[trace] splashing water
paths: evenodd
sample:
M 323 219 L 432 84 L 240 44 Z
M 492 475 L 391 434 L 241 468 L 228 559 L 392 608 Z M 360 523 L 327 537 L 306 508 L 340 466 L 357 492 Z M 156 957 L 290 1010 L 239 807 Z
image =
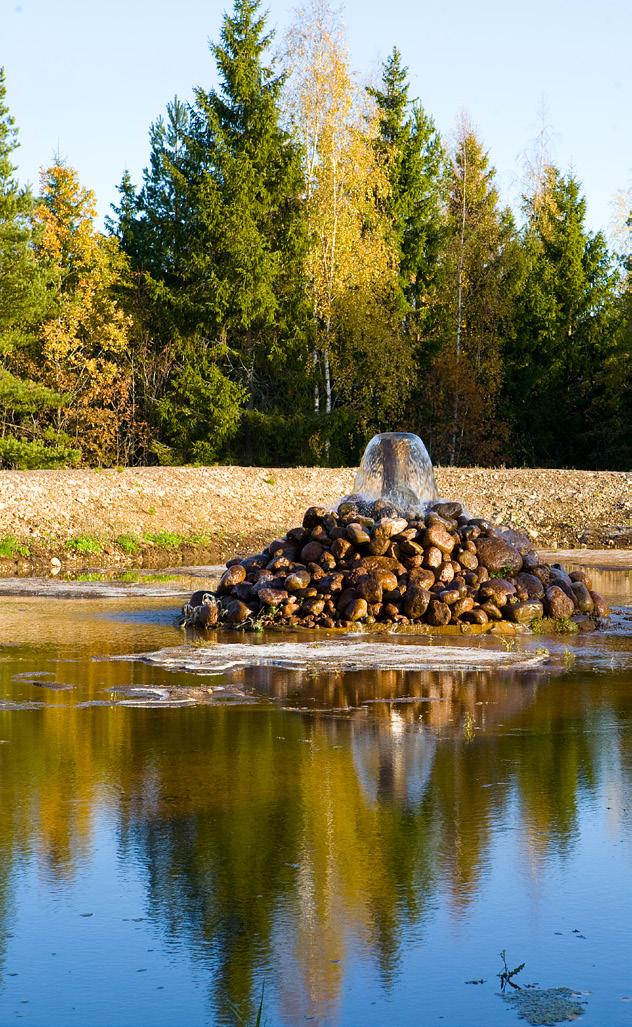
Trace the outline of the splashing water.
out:
M 390 503 L 403 513 L 408 511 L 419 513 L 438 498 L 432 463 L 425 446 L 417 435 L 411 433 L 389 432 L 375 435 L 366 447 L 354 484 L 353 495 L 361 497 L 364 502 L 372 502 L 381 499 Z

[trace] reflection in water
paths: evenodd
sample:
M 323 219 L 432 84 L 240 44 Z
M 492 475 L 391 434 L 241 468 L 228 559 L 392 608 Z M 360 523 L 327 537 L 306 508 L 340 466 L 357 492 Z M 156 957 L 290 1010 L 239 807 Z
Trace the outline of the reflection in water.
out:
M 294 670 L 265 667 L 237 672 L 265 701 L 256 707 L 174 709 L 77 708 L 64 693 L 46 691 L 44 708 L 0 713 L 0 917 L 5 930 L 32 932 L 33 910 L 23 895 L 35 889 L 48 902 L 51 930 L 77 933 L 77 917 L 98 900 L 84 892 L 86 879 L 111 888 L 102 917 L 84 921 L 99 939 L 89 992 L 74 1020 L 75 984 L 41 960 L 34 975 L 15 940 L 4 939 L 0 1023 L 20 1007 L 16 981 L 27 980 L 29 1002 L 53 1023 L 130 1023 L 130 1001 L 139 1003 L 133 1022 L 181 1023 L 183 1004 L 199 992 L 202 998 L 185 1022 L 235 1024 L 233 1004 L 252 1020 L 263 979 L 269 1023 L 295 1026 L 311 1016 L 320 1024 L 420 1023 L 415 981 L 425 978 L 424 1010 L 434 1009 L 432 1023 L 450 994 L 455 1024 L 509 1022 L 494 1004 L 494 985 L 473 995 L 461 982 L 476 973 L 483 949 L 488 962 L 508 940 L 497 929 L 508 914 L 519 957 L 534 961 L 541 949 L 558 974 L 568 974 L 576 951 L 555 956 L 547 948 L 566 919 L 568 894 L 578 919 L 584 890 L 596 890 L 603 902 L 600 860 L 585 864 L 579 893 L 556 885 L 583 845 L 596 808 L 608 805 L 605 837 L 616 853 L 624 840 L 629 860 L 632 751 L 632 698 L 629 674 L 569 674 L 375 670 L 325 673 L 309 679 Z M 65 614 L 29 599 L 23 644 L 13 619 L 14 643 L 0 649 L 0 693 L 16 699 L 44 691 L 16 674 L 47 669 L 84 701 L 123 685 L 191 685 L 191 678 L 140 664 L 94 663 L 89 656 L 174 644 L 178 634 L 160 610 L 144 624 L 105 620 L 98 605 L 71 613 L 76 630 L 52 651 L 49 633 Z M 118 949 L 139 937 L 161 953 L 151 993 L 120 964 Z M 523 932 L 515 909 L 533 914 L 533 892 L 552 880 L 556 917 L 543 934 Z M 627 951 L 617 930 L 632 912 L 621 886 L 609 909 L 595 909 L 595 927 L 606 916 L 612 951 Z M 107 904 L 135 873 L 144 908 L 107 920 Z M 582 984 L 605 954 L 593 950 L 578 979 L 553 978 L 548 984 Z M 589 1022 L 617 1024 L 616 1013 Z M 160 981 L 172 984 L 169 993 L 156 991 Z M 132 972 L 145 969 L 138 954 Z M 607 873 L 618 873 L 614 854 Z M 72 956 L 82 966 L 78 942 Z

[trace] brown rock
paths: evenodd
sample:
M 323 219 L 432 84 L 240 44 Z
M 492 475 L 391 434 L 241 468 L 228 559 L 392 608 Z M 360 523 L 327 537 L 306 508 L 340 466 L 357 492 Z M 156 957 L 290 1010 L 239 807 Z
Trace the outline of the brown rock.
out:
M 325 600 L 320 597 L 310 597 L 303 602 L 299 611 L 301 616 L 318 616 L 323 613 L 325 606 Z
M 602 595 L 593 590 L 590 593 L 594 606 L 594 615 L 600 619 L 604 619 L 608 617 L 610 613 L 610 611 L 606 601 Z
M 429 603 L 425 619 L 427 623 L 433 626 L 443 626 L 449 624 L 451 617 L 451 611 L 449 606 L 437 599 L 431 599 Z
M 288 591 L 293 592 L 299 591 L 308 587 L 311 582 L 311 574 L 306 570 L 295 570 L 285 578 L 285 587 Z
M 227 623 L 234 625 L 240 624 L 247 620 L 252 614 L 251 609 L 245 604 L 238 600 L 233 600 L 228 605 L 226 609 L 225 619 Z
M 455 539 L 443 525 L 439 523 L 434 523 L 429 526 L 424 533 L 423 539 L 424 547 L 434 547 L 440 550 L 444 555 L 450 555 L 455 545 Z
M 262 604 L 269 606 L 277 606 L 288 600 L 288 593 L 286 590 L 264 587 L 258 591 L 258 596 Z
M 502 620 L 502 613 L 497 603 L 493 602 L 491 599 L 481 604 L 481 607 L 485 612 L 490 620 L 498 621 Z
M 544 596 L 544 586 L 539 578 L 534 574 L 523 571 L 516 576 L 516 585 L 525 591 L 529 599 L 536 599 L 541 600 Z
M 475 603 L 473 598 L 469 596 L 461 598 L 455 602 L 452 608 L 452 616 L 455 618 L 459 618 L 465 613 L 471 611 L 474 607 Z
M 510 576 L 518 573 L 522 568 L 522 557 L 518 549 L 501 538 L 480 537 L 477 541 L 477 553 L 479 561 L 491 573 L 503 572 Z
M 338 560 L 344 559 L 351 548 L 351 543 L 345 538 L 336 538 L 331 545 L 331 552 L 337 561 Z
M 336 559 L 330 551 L 325 550 L 321 556 L 319 562 L 320 565 L 325 571 L 330 572 L 336 569 L 337 565 Z
M 233 587 L 245 581 L 246 577 L 246 569 L 241 563 L 231 565 L 223 574 L 220 580 L 217 592 L 222 595 L 227 592 Z
M 544 610 L 541 602 L 536 599 L 529 599 L 524 601 L 509 605 L 505 608 L 506 616 L 515 623 L 530 624 L 535 618 L 542 618 Z
M 323 519 L 327 517 L 328 513 L 327 508 L 312 506 L 306 511 L 303 520 L 303 527 L 309 531 L 311 531 L 318 523 L 322 523 Z
M 358 598 L 349 603 L 345 610 L 345 615 L 347 619 L 353 622 L 356 622 L 365 618 L 368 613 L 368 605 L 365 599 L 361 598 Z
M 420 567 L 422 568 L 416 568 L 410 571 L 408 578 L 410 584 L 415 584 L 423 588 L 428 589 L 434 585 L 435 581 L 435 577 L 433 571 L 427 568 Z
M 570 618 L 575 611 L 574 603 L 560 586 L 556 584 L 549 586 L 546 590 L 544 607 L 547 615 L 555 619 L 563 619 Z
M 323 546 L 318 541 L 309 541 L 302 549 L 300 555 L 301 561 L 305 564 L 318 562 L 324 551 Z
M 353 522 L 347 525 L 346 532 L 347 539 L 355 546 L 358 546 L 366 544 L 370 542 L 371 538 L 367 530 L 359 523 Z
M 489 619 L 487 613 L 479 606 L 475 606 L 473 609 L 463 614 L 461 618 L 464 622 L 481 625 L 488 623 Z
M 359 576 L 355 582 L 355 587 L 360 597 L 366 599 L 368 603 L 381 603 L 383 589 L 378 576 L 376 572 L 371 572 Z
M 514 595 L 516 591 L 515 587 L 513 583 L 501 578 L 491 578 L 479 586 L 479 595 L 484 599 L 490 599 L 498 605 L 505 605 L 508 596 Z
M 458 602 L 461 597 L 458 589 L 445 589 L 439 593 L 439 599 L 443 602 L 450 606 L 452 606 Z
M 420 619 L 426 612 L 431 601 L 431 595 L 426 589 L 414 584 L 409 584 L 403 602 L 403 610 L 406 616 L 414 620 Z
M 572 590 L 575 597 L 575 603 L 580 613 L 585 614 L 589 614 L 593 612 L 594 604 L 592 597 L 588 588 L 583 581 L 574 581 L 572 585 Z
M 436 580 L 441 583 L 448 584 L 453 581 L 455 574 L 451 561 L 444 561 L 436 571 Z
M 458 554 L 457 559 L 458 562 L 462 568 L 473 571 L 477 569 L 479 561 L 475 553 L 466 550 Z

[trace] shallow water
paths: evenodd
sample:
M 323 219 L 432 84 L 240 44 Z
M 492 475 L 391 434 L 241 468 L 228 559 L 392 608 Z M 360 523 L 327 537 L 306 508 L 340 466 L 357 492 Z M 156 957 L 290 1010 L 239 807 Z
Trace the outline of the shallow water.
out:
M 212 675 L 118 657 L 160 651 L 187 642 L 177 626 L 177 600 L 164 596 L 115 596 L 110 598 L 2 597 L 0 609 L 0 1025 L 230 1025 L 254 1023 L 261 993 L 269 1027 L 307 1023 L 345 1027 L 518 1024 L 516 1010 L 497 996 L 503 948 L 511 966 L 527 962 L 517 982 L 576 989 L 586 1000 L 585 1027 L 632 1024 L 632 888 L 632 619 L 632 572 L 590 570 L 595 582 L 620 608 L 612 629 L 604 634 L 517 640 L 520 653 L 549 648 L 547 661 L 524 668 L 402 670 L 380 665 L 380 646 L 480 647 L 491 653 L 513 652 L 497 639 L 392 637 L 378 640 L 358 671 L 328 655 L 328 669 L 243 663 Z M 246 638 L 247 645 L 303 641 L 296 635 Z

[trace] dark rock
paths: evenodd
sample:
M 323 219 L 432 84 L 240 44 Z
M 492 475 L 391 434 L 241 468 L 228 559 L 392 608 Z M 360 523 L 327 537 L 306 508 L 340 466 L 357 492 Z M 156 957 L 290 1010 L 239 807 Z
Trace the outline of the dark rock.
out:
M 522 568 L 522 557 L 518 549 L 508 542 L 501 538 L 480 537 L 476 543 L 479 562 L 491 573 L 502 572 L 510 576 L 519 573 Z
M 416 621 L 425 615 L 431 601 L 431 595 L 427 590 L 417 585 L 413 584 L 407 588 L 403 603 L 403 609 L 406 616 Z
M 572 585 L 572 590 L 575 597 L 575 603 L 580 613 L 585 614 L 589 614 L 593 612 L 594 604 L 590 591 L 583 581 L 574 581 Z
M 556 584 L 552 584 L 546 590 L 544 607 L 547 615 L 555 619 L 565 619 L 570 618 L 575 611 L 574 603 L 560 586 Z
M 323 546 L 318 541 L 310 541 L 301 549 L 301 561 L 306 564 L 313 562 L 316 563 L 322 555 L 324 551 Z
M 431 509 L 442 517 L 449 519 L 455 519 L 462 515 L 463 511 L 462 505 L 457 502 L 439 502 L 432 504 Z
M 233 587 L 245 581 L 246 577 L 246 568 L 240 563 L 229 566 L 222 576 L 219 583 L 218 590 L 218 594 L 225 594 Z
M 309 531 L 311 531 L 317 524 L 322 522 L 327 516 L 328 512 L 326 508 L 322 507 L 312 506 L 306 511 L 303 520 L 303 527 Z
M 537 599 L 541 600 L 544 596 L 544 586 L 541 581 L 536 575 L 524 571 L 516 576 L 516 585 L 523 589 L 526 593 L 529 599 Z
M 524 601 L 512 604 L 506 607 L 507 618 L 515 623 L 526 624 L 530 624 L 535 618 L 542 618 L 544 610 L 541 602 L 536 599 L 529 599 Z
M 448 605 L 437 599 L 431 599 L 429 603 L 426 615 L 426 619 L 429 624 L 433 626 L 445 626 L 450 622 L 451 616 L 451 611 Z
M 232 625 L 237 625 L 243 623 L 252 616 L 252 611 L 247 605 L 238 600 L 232 600 L 226 608 L 225 618 L 226 622 Z

